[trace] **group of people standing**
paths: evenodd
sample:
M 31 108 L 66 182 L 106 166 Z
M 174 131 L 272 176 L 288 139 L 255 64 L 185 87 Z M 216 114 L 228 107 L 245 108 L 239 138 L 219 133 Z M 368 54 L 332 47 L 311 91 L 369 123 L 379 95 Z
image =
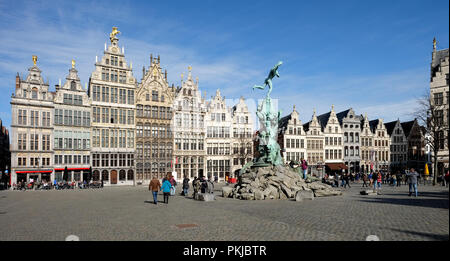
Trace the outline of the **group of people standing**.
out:
M 372 172 L 367 175 L 363 172 L 362 177 L 363 183 L 362 187 L 369 187 L 373 185 L 373 189 L 379 193 L 380 193 L 381 185 L 384 184 L 390 184 L 399 187 L 404 180 L 409 186 L 409 197 L 414 193 L 415 197 L 419 196 L 417 188 L 418 178 L 420 175 L 416 172 L 414 168 L 411 168 L 409 172 L 403 175 L 399 172 L 394 175 L 389 174 L 385 177 L 380 171 L 376 172 Z
M 149 186 L 149 190 L 152 191 L 153 197 L 153 201 L 155 205 L 158 203 L 157 198 L 159 190 L 163 192 L 164 202 L 166 204 L 168 204 L 169 196 L 175 195 L 177 183 L 174 177 L 170 174 L 163 178 L 162 183 L 154 176 L 150 182 Z M 194 199 L 199 192 L 204 193 L 212 193 L 214 189 L 214 183 L 210 180 L 203 177 L 197 178 L 195 176 L 192 182 L 192 186 L 194 191 L 193 194 Z M 189 184 L 190 180 L 186 175 L 183 180 L 182 187 L 181 196 L 188 196 L 189 192 Z

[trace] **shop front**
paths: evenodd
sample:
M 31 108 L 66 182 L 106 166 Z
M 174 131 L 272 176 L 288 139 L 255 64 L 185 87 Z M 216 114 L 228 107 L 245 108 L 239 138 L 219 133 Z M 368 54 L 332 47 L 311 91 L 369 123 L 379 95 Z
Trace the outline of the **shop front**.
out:
M 50 182 L 51 180 L 51 175 L 53 171 L 54 170 L 28 170 L 30 171 L 24 170 L 20 170 L 22 171 L 16 171 L 16 178 L 15 182 L 16 184 L 19 182 L 24 182 L 28 183 L 32 180 L 35 182 L 43 182 L 45 181 Z

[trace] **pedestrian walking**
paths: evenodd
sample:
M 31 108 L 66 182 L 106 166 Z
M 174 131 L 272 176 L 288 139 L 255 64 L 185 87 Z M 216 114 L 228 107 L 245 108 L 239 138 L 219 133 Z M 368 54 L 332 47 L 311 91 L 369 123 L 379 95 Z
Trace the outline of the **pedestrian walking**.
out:
M 348 174 L 344 176 L 344 183 L 345 181 L 344 186 L 345 189 L 348 185 L 349 188 L 351 188 L 350 183 L 351 178 L 351 174 Z
M 369 182 L 369 186 L 372 186 L 373 182 L 372 178 L 373 176 L 373 172 L 370 172 L 368 176 Z
M 190 179 L 187 176 L 187 174 L 184 178 L 183 183 L 183 194 L 184 196 L 188 196 L 189 183 Z
M 169 180 L 170 179 L 166 179 L 163 183 L 161 189 L 159 189 L 163 191 L 164 201 L 165 204 L 168 204 L 169 197 L 171 193 L 172 185 Z
M 392 174 L 392 183 L 395 188 L 397 185 L 397 175 L 396 174 Z
M 159 180 L 155 177 L 157 176 L 153 176 L 153 177 L 149 185 L 149 190 L 152 191 L 154 203 L 156 206 L 157 202 L 157 198 L 158 192 L 161 188 L 161 184 Z
M 307 174 L 308 164 L 306 160 L 302 158 L 301 161 L 301 166 L 303 173 L 303 179 L 306 180 L 307 176 L 306 176 Z
M 449 180 L 450 176 L 449 171 L 448 169 L 447 172 L 444 177 L 445 182 L 445 186 L 448 187 L 449 185 Z
M 380 172 L 378 172 L 377 177 L 377 182 L 378 190 L 381 190 L 382 178 L 382 173 Z
M 413 169 L 415 168 L 411 168 L 410 172 L 407 175 L 409 187 L 409 196 L 413 195 L 412 194 L 413 189 L 416 197 L 418 196 L 417 183 L 417 177 L 420 175 Z
M 170 192 L 171 196 L 174 196 L 176 191 L 177 182 L 176 181 L 172 175 L 170 175 L 169 178 L 169 183 L 170 181 L 172 188 L 171 186 L 171 190 Z
M 363 173 L 362 176 L 363 183 L 362 187 L 364 188 L 365 187 L 369 187 L 368 183 L 367 185 L 368 178 L 367 174 Z
M 379 173 L 378 172 L 374 172 L 372 175 L 373 191 L 376 192 L 377 190 L 377 186 Z

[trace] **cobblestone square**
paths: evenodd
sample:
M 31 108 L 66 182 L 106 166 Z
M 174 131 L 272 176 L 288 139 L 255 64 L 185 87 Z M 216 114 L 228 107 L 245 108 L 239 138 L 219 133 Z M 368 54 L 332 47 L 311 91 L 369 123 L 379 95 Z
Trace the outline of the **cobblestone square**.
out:
M 382 189 L 382 195 L 374 196 L 360 196 L 361 184 L 353 184 L 351 189 L 346 189 L 343 196 L 324 198 L 301 202 L 277 200 L 261 201 L 246 201 L 222 198 L 221 193 L 222 183 L 215 187 L 216 202 L 202 202 L 181 196 L 170 197 L 168 206 L 161 203 L 154 206 L 151 193 L 144 187 L 108 187 L 92 190 L 32 191 L 0 191 L 0 241 L 21 240 L 39 240 L 60 241 L 71 235 L 77 236 L 81 241 L 100 240 L 173 240 L 177 241 L 206 240 L 232 241 L 237 240 L 316 241 L 329 240 L 333 241 L 350 240 L 360 241 L 371 235 L 375 235 L 381 240 L 449 240 L 449 197 L 448 189 L 441 186 L 419 186 L 419 198 L 408 197 L 408 186 L 396 188 L 385 185 Z M 162 201 L 161 193 L 158 201 Z

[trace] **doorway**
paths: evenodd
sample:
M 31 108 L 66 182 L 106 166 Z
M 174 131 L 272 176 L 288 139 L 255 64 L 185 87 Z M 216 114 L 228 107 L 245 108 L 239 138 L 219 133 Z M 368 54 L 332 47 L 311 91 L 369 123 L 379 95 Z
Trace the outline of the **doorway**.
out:
M 117 172 L 116 170 L 112 170 L 111 173 L 111 184 L 117 184 Z

